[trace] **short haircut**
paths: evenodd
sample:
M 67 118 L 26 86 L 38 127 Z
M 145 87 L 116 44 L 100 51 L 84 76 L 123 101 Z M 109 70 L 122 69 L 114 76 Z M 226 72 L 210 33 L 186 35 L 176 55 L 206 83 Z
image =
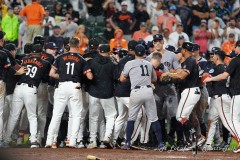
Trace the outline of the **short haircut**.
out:
M 71 38 L 69 42 L 70 48 L 78 48 L 80 43 L 80 39 L 76 37 L 72 37 L 74 38 Z
M 214 22 L 219 23 L 219 20 L 218 19 L 214 19 Z
M 162 59 L 162 54 L 159 52 L 153 52 L 152 55 L 152 59 Z

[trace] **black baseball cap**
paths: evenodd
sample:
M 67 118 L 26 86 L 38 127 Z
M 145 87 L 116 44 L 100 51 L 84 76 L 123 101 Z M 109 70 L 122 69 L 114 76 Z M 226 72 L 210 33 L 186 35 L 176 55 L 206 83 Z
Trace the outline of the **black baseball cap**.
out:
M 47 10 L 49 10 L 48 7 L 44 7 L 45 12 Z
M 168 10 L 168 7 L 167 6 L 163 6 L 162 9 L 163 10 Z
M 91 38 L 93 39 L 90 39 L 89 43 L 89 47 L 93 49 L 93 48 L 97 48 L 99 45 L 99 41 L 95 38 Z
M 181 53 L 182 47 L 181 47 L 177 48 L 177 49 L 174 53 L 176 54 Z
M 99 46 L 99 52 L 102 53 L 109 53 L 110 51 L 110 46 L 107 44 L 103 44 Z
M 161 34 L 157 34 L 153 36 L 153 41 L 158 40 L 163 40 L 163 35 Z
M 143 56 L 146 52 L 145 48 L 142 44 L 138 44 L 135 48 L 135 54 L 138 56 Z
M 0 39 L 3 39 L 6 33 L 2 31 L 0 31 Z
M 12 7 L 8 7 L 7 10 L 13 10 L 13 8 Z
M 54 42 L 47 42 L 49 43 L 45 44 L 45 49 L 58 49 L 58 48 Z
M 56 25 L 52 28 L 55 29 L 59 29 L 62 28 L 58 25 Z
M 192 50 L 193 52 L 199 50 L 200 50 L 200 46 L 198 44 L 194 43 L 193 42 L 193 46 Z
M 154 46 L 152 41 L 148 41 L 147 46 L 149 48 L 153 48 Z
M 24 46 L 24 52 L 25 54 L 29 54 L 32 53 L 32 49 L 33 45 L 32 43 L 26 43 Z
M 239 46 L 240 46 L 240 40 L 238 40 L 235 45 L 236 47 Z
M 222 49 L 218 47 L 214 47 L 211 49 L 211 53 L 216 53 L 214 52 L 218 51 Z
M 131 51 L 135 50 L 135 48 L 138 43 L 136 40 L 130 40 L 128 44 L 128 50 Z
M 182 48 L 187 50 L 191 52 L 192 52 L 193 48 L 193 43 L 189 42 L 184 42 L 182 46 Z
M 173 52 L 175 52 L 175 47 L 171 45 L 168 45 L 164 48 L 167 50 Z
M 33 45 L 32 49 L 32 53 L 41 53 L 42 52 L 42 48 L 41 44 L 37 44 Z
M 15 44 L 11 43 L 9 43 L 5 45 L 4 48 L 9 51 L 13 51 L 17 49 Z

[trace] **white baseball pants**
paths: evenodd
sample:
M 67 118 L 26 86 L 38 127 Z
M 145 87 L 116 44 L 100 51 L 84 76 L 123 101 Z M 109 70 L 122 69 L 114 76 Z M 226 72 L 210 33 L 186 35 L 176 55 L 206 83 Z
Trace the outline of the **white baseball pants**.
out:
M 201 96 L 199 87 L 194 87 L 192 88 L 188 88 L 183 90 L 181 94 L 181 98 L 179 103 L 176 115 L 176 118 L 179 122 L 184 123 L 185 120 L 188 120 L 191 113 L 194 107 L 197 103 L 199 101 L 200 97 Z
M 70 108 L 69 111 L 72 116 L 73 121 L 72 122 L 72 127 L 70 135 L 70 144 L 68 145 L 74 146 L 76 143 L 77 136 L 79 128 L 81 118 L 81 114 L 83 106 L 82 101 L 82 93 L 81 89 L 77 89 L 80 87 L 80 83 L 76 83 L 69 81 L 66 82 L 60 82 L 58 86 L 59 87 L 55 89 L 54 98 L 54 102 L 53 113 L 51 121 L 49 126 L 47 139 L 46 144 L 47 145 L 51 145 L 56 137 L 57 137 L 58 132 L 61 121 L 62 116 L 67 105 Z
M 6 130 L 7 124 L 9 116 L 12 103 L 12 99 L 13 95 L 11 94 L 12 95 L 8 95 L 5 97 L 5 101 L 3 111 L 4 115 L 3 113 L 3 123 L 4 133 Z
M 3 109 L 4 105 L 5 93 L 6 89 L 5 88 L 5 84 L 1 79 L 0 82 L 0 141 L 4 140 L 3 139 Z
M 28 84 L 23 83 L 19 85 L 16 85 L 13 95 L 12 104 L 8 121 L 6 133 L 6 137 L 5 141 L 8 142 L 12 141 L 11 140 L 11 136 L 14 129 L 18 120 L 20 114 L 24 105 L 25 105 L 30 126 L 30 141 L 33 142 L 37 141 L 37 112 L 36 114 L 37 108 L 37 87 L 34 86 L 30 88 Z
M 240 143 L 240 95 L 236 95 L 232 97 L 231 107 L 230 112 L 230 118 L 232 122 L 233 128 L 233 130 L 237 139 L 238 139 L 239 145 Z
M 112 134 L 114 126 L 116 115 L 117 114 L 115 106 L 114 97 L 107 99 L 100 99 L 89 95 L 89 119 L 90 137 L 90 141 L 96 141 L 98 126 L 99 116 L 101 109 L 103 109 L 106 120 L 106 128 L 105 137 L 109 137 L 110 138 Z

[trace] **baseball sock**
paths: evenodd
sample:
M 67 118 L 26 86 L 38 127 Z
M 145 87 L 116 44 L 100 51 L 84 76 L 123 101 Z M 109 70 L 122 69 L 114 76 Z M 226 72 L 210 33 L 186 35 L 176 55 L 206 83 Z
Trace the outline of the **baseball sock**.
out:
M 134 126 L 134 122 L 136 121 L 129 121 L 127 122 L 126 135 L 126 142 L 129 143 L 130 143 L 132 134 L 133 134 Z
M 227 143 L 228 142 L 229 132 L 224 126 L 223 124 L 222 126 L 222 131 L 223 141 Z
M 158 144 L 163 143 L 161 129 L 160 123 L 157 121 L 153 122 L 152 121 L 151 127 L 154 132 L 158 142 Z
M 167 140 L 167 134 L 165 124 L 165 118 L 161 120 L 159 120 L 160 126 L 161 124 L 161 128 L 162 138 L 165 143 Z
M 183 128 L 184 132 L 189 132 L 190 134 L 191 137 L 192 135 L 192 140 L 193 140 L 196 134 L 196 132 L 193 126 L 189 120 L 188 120 L 183 124 Z
M 200 125 L 201 130 L 201 134 L 205 137 L 206 137 L 206 126 L 204 122 L 203 121 Z

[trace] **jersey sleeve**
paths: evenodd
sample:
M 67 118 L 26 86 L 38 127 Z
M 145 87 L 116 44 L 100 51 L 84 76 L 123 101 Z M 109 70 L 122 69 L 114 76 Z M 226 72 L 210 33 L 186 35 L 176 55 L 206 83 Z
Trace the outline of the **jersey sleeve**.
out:
M 188 60 L 183 67 L 183 71 L 188 72 L 186 73 L 190 74 L 194 68 L 194 65 L 196 65 L 196 63 L 193 59 L 193 61 Z
M 58 70 L 59 66 L 60 57 L 56 58 L 56 59 L 53 64 L 52 67 L 56 70 Z
M 125 65 L 123 70 L 122 73 L 125 77 L 129 77 L 129 73 L 131 68 L 131 65 L 128 61 Z
M 85 60 L 82 60 L 83 68 L 83 73 L 84 75 L 91 71 L 91 70 L 88 64 Z
M 230 60 L 230 63 L 227 68 L 226 72 L 230 75 L 232 75 L 236 68 L 236 62 L 234 58 L 231 62 Z
M 152 65 L 151 78 L 153 79 L 157 78 L 156 72 L 153 66 Z
M 173 69 L 177 69 L 181 68 L 181 64 L 180 64 L 176 55 L 174 53 L 173 60 Z

